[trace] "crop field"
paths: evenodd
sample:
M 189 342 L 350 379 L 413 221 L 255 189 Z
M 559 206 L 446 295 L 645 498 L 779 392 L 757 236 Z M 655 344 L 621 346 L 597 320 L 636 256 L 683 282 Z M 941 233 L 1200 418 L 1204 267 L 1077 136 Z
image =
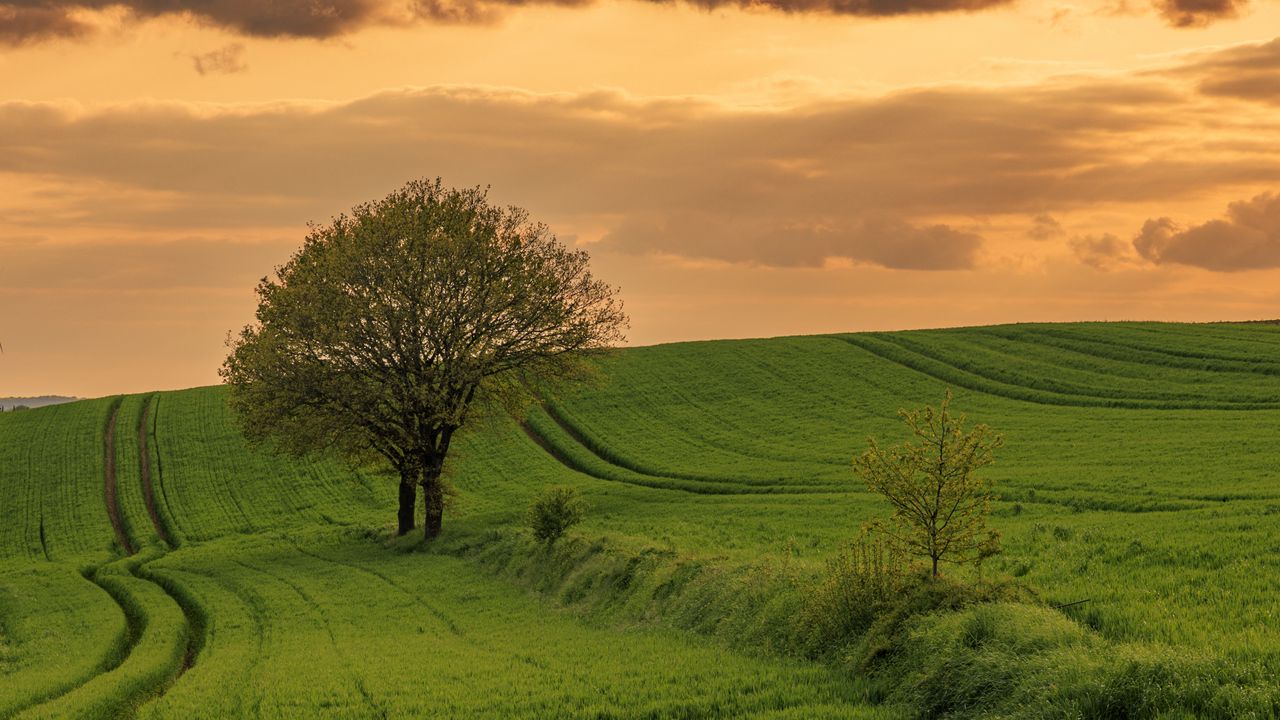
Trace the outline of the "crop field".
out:
M 621 351 L 602 362 L 600 382 L 548 398 L 521 417 L 491 416 L 458 439 L 445 471 L 455 491 L 441 538 L 429 545 L 393 536 L 396 476 L 374 464 L 354 467 L 330 458 L 294 459 L 245 443 L 218 387 L 107 398 L 0 415 L 0 675 L 0 717 L 288 718 L 309 717 L 781 718 L 862 717 L 1280 717 L 1280 325 L 1092 323 L 1009 326 L 673 344 Z M 989 474 L 998 484 L 991 522 L 1003 535 L 1004 551 L 979 569 L 950 569 L 952 580 L 1016 586 L 1019 594 L 914 618 L 884 647 L 825 645 L 802 625 L 812 587 L 865 521 L 888 515 L 887 503 L 858 485 L 849 461 L 873 435 L 885 444 L 906 439 L 897 410 L 938 403 L 951 387 L 955 408 L 1006 436 Z M 552 550 L 534 544 L 523 518 L 530 499 L 547 484 L 574 486 L 587 501 L 586 519 Z

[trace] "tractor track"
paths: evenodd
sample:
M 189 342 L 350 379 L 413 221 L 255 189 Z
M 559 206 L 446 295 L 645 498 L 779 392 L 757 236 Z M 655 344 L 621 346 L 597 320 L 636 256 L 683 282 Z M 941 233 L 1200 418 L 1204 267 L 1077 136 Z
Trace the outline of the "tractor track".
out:
M 108 516 L 119 546 L 130 556 L 136 553 L 137 549 L 130 539 L 126 530 L 119 503 L 116 472 L 115 429 L 122 401 L 118 398 L 112 406 L 104 433 L 104 499 Z
M 735 482 L 695 475 L 659 474 L 639 470 L 606 457 L 592 447 L 588 440 L 549 406 L 543 406 L 546 415 L 573 445 L 608 468 L 619 472 L 619 477 L 612 477 L 581 462 L 567 454 L 527 420 L 518 420 L 519 425 L 532 442 L 568 469 L 603 481 L 662 490 L 683 492 L 698 495 L 742 495 L 767 494 L 792 495 L 833 492 L 834 488 L 825 485 L 804 483 L 782 485 L 747 482 Z M 628 475 L 635 479 L 622 479 Z
M 151 468 L 148 438 L 148 427 L 154 395 L 146 397 L 142 407 L 136 432 L 139 456 L 139 466 L 145 506 L 149 517 L 156 533 L 165 544 L 172 548 L 177 547 L 172 536 L 163 523 L 157 511 Z
M 130 565 L 128 570 L 131 577 L 158 587 L 181 611 L 187 627 L 187 641 L 183 659 L 171 677 L 151 687 L 140 688 L 135 694 L 133 706 L 139 701 L 153 700 L 159 697 L 189 669 L 194 665 L 198 649 L 203 643 L 202 633 L 205 625 L 199 613 L 178 593 L 149 577 L 143 567 L 154 558 Z M 104 498 L 105 508 L 118 543 L 128 557 L 136 555 L 139 548 L 129 536 L 119 500 L 116 454 L 116 430 L 123 398 L 115 402 L 104 432 Z M 117 659 L 102 670 L 101 675 L 112 671 L 127 663 L 140 640 L 145 621 L 119 595 L 121 591 L 96 577 L 101 567 L 85 570 L 84 577 L 107 592 L 121 609 L 126 619 L 126 630 L 123 640 L 116 651 Z M 155 512 L 146 435 L 146 422 L 151 402 L 149 396 L 144 402 L 136 436 L 138 445 L 140 476 L 146 505 L 157 534 L 170 549 L 174 546 Z M 89 682 L 95 675 L 83 681 Z

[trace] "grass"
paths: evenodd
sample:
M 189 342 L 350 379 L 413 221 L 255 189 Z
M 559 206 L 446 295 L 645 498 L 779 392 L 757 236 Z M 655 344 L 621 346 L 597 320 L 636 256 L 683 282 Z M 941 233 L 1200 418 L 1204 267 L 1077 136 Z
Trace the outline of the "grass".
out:
M 0 614 L 0 706 L 39 713 L 168 717 L 406 716 L 758 717 L 886 716 L 1223 717 L 1280 715 L 1280 633 L 1274 604 L 1280 481 L 1280 326 L 1127 323 L 1017 326 L 676 344 L 626 350 L 608 361 L 608 383 L 552 397 L 521 421 L 498 417 L 458 438 L 446 472 L 458 491 L 442 539 L 428 551 L 386 540 L 394 515 L 394 476 L 325 459 L 293 460 L 244 444 L 217 388 L 102 399 L 0 416 L 0 483 L 18 518 L 0 531 Z M 948 385 L 957 391 L 953 407 L 1007 435 L 992 474 L 1001 494 L 992 518 L 1007 550 L 981 570 L 985 578 L 1011 578 L 1037 592 L 1042 602 L 986 603 L 933 612 L 923 605 L 863 640 L 876 645 L 817 650 L 795 623 L 812 582 L 863 522 L 888 511 L 853 479 L 849 460 L 871 434 L 889 443 L 904 436 L 897 409 L 937 403 Z M 589 507 L 584 521 L 551 550 L 537 546 L 522 526 L 527 503 L 548 483 L 577 488 Z M 117 405 L 114 454 L 123 527 L 140 554 L 123 561 L 103 503 L 104 428 Z M 66 643 L 32 628 L 74 627 L 86 647 L 79 665 L 52 663 Z M 32 598 L 58 593 L 67 602 L 44 612 Z M 144 464 L 150 469 L 151 497 L 140 482 Z
M 91 554 L 105 559 L 114 543 L 108 518 L 102 510 L 103 432 L 116 399 L 103 399 L 59 405 L 21 413 L 5 414 L 0 421 L 0 454 L 7 521 L 0 528 L 0 557 L 60 560 Z
M 168 694 L 143 709 L 142 717 L 295 717 L 305 711 L 333 717 L 409 716 L 456 717 L 785 717 L 850 717 L 855 695 L 853 681 L 825 667 L 781 659 L 752 659 L 711 643 L 656 629 L 623 629 L 588 625 L 457 557 L 401 553 L 333 529 L 299 531 L 287 535 L 230 538 L 175 552 L 150 565 L 155 572 L 189 585 L 213 620 L 199 661 Z
M 127 638 L 126 618 L 111 596 L 74 569 L 58 563 L 39 562 L 0 565 L 0 627 L 4 628 L 0 650 L 0 716 L 8 717 L 29 705 L 61 695 L 111 666 Z

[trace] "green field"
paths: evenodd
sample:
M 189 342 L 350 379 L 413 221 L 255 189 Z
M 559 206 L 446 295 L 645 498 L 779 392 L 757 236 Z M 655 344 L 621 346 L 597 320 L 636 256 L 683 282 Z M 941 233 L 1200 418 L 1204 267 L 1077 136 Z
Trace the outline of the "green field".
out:
M 622 351 L 605 362 L 604 382 L 531 408 L 526 418 L 491 417 L 457 441 L 446 474 L 457 491 L 440 540 L 428 547 L 393 537 L 395 477 L 377 466 L 354 468 L 330 459 L 293 460 L 244 443 L 217 387 L 110 398 L 0 415 L 0 717 L 534 717 L 647 718 L 748 717 L 1278 717 L 1280 709 L 1280 325 L 1122 323 L 1031 325 L 673 344 Z M 1006 435 L 992 474 L 1001 496 L 990 522 L 1002 532 L 1006 551 L 981 568 L 982 581 L 1022 587 L 1015 598 L 910 616 L 878 651 L 867 637 L 842 646 L 805 630 L 806 602 L 830 558 L 888 505 L 858 485 L 849 464 L 871 434 L 889 443 L 904 438 L 897 409 L 937 403 L 949 386 L 957 409 Z M 551 483 L 578 487 L 590 505 L 587 517 L 552 552 L 535 545 L 522 520 L 531 497 Z M 974 570 L 951 570 L 955 583 L 977 582 Z

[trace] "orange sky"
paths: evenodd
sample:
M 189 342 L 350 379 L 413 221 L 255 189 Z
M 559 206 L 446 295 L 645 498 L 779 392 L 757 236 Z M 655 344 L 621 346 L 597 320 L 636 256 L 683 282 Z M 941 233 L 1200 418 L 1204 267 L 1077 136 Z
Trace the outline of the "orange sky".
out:
M 374 0 L 193 0 L 0 2 L 0 396 L 53 393 L 87 396 L 214 383 L 226 333 L 252 319 L 254 283 L 300 244 L 306 227 L 420 176 L 439 176 L 452 185 L 491 185 L 494 199 L 526 207 L 568 241 L 589 248 L 598 275 L 620 286 L 632 319 L 631 342 L 1047 320 L 1280 318 L 1280 3 L 1183 0 L 1156 3 L 959 0 L 582 1 Z

